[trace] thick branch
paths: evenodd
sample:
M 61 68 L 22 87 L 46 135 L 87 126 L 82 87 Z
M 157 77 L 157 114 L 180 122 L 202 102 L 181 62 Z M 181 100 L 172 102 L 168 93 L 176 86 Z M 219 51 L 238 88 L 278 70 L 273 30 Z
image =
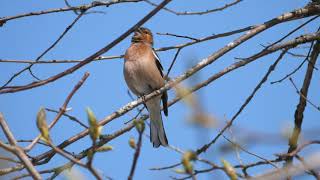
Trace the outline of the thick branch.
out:
M 317 60 L 320 50 L 320 40 L 317 40 L 316 44 L 314 45 L 313 50 L 311 54 L 304 80 L 303 85 L 300 91 L 301 96 L 300 96 L 298 105 L 297 106 L 294 117 L 295 117 L 295 122 L 294 120 L 295 126 L 291 136 L 289 140 L 289 146 L 288 153 L 290 153 L 294 151 L 297 147 L 298 140 L 300 135 L 302 123 L 303 123 L 303 118 L 304 112 L 306 105 L 309 87 L 310 85 L 313 73 L 313 67 L 315 64 Z M 292 157 L 288 157 L 287 162 L 286 160 L 286 165 L 292 164 Z

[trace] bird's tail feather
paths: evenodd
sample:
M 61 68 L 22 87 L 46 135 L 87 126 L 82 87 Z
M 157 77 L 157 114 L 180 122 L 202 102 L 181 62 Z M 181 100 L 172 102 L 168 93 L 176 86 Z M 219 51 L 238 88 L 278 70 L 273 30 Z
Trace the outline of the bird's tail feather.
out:
M 150 131 L 150 140 L 153 144 L 154 147 L 159 147 L 160 145 L 164 146 L 168 146 L 168 142 L 164 128 L 163 124 L 162 119 L 160 108 L 160 101 L 156 101 L 150 100 L 154 102 L 147 102 L 148 109 L 150 114 L 150 120 L 151 124 Z

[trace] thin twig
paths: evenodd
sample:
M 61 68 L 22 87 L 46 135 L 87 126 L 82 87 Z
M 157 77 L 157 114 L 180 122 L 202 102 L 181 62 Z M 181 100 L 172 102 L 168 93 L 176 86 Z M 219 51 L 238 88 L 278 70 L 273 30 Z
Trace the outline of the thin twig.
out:
M 258 155 L 247 150 L 240 145 L 235 142 L 232 141 L 224 135 L 222 135 L 224 138 L 225 139 L 234 146 L 237 147 L 248 154 L 249 154 L 260 159 L 265 161 L 271 165 L 272 166 L 278 169 L 278 166 L 267 159 L 262 157 L 263 156 Z
M 11 63 L 28 64 L 55 64 L 72 63 L 78 63 L 82 61 L 84 60 L 66 59 L 62 59 L 44 60 L 40 60 L 36 62 L 37 61 L 31 60 L 24 60 L 6 59 L 0 59 L 0 63 Z M 118 59 L 123 58 L 124 55 L 118 55 L 116 56 L 100 56 L 94 59 L 93 61 L 98 61 L 107 60 Z
M 1 176 L 14 172 L 19 171 L 25 168 L 25 166 L 21 164 L 19 164 L 19 165 L 7 168 L 0 169 L 0 174 Z M 28 172 L 28 176 L 32 176 L 29 174 Z
M 89 127 L 83 123 L 78 119 L 74 116 L 72 116 L 66 113 L 65 113 L 62 115 L 67 117 L 72 121 L 73 121 L 77 123 L 81 126 L 87 129 Z M 45 110 L 51 112 L 58 113 L 61 112 L 50 108 L 45 108 Z
M 244 165 L 235 165 L 234 168 L 239 168 L 247 170 L 247 169 L 261 165 L 269 165 L 269 162 L 262 160 L 264 161 L 260 161 Z M 283 159 L 281 158 L 276 158 L 278 159 L 268 160 L 269 161 L 273 163 L 275 163 L 283 161 Z
M 280 83 L 297 72 L 309 58 L 314 42 L 315 41 L 312 41 L 308 52 L 307 55 L 304 60 L 300 63 L 298 67 L 297 67 L 291 72 L 284 77 L 278 80 L 270 82 L 272 83 L 270 84 Z
M 86 165 L 86 166 L 88 169 L 93 175 L 97 180 L 102 180 L 102 178 L 98 172 L 93 166 L 92 164 L 93 164 L 94 155 L 95 155 L 97 148 L 96 144 L 96 140 L 92 140 L 92 149 L 90 153 L 92 154 L 90 156 L 86 156 L 88 157 L 87 160 L 88 158 Z
M 306 147 L 310 145 L 319 144 L 320 144 L 320 140 L 312 140 L 314 141 L 309 141 L 305 142 L 297 147 L 295 150 L 289 153 L 285 154 L 277 154 L 277 156 L 284 157 L 293 157 L 297 155 L 298 153 Z
M 82 163 L 80 160 L 75 158 L 69 154 L 64 152 L 63 150 L 57 147 L 51 142 L 49 142 L 50 148 L 51 146 L 53 150 L 57 153 L 69 160 L 73 163 L 85 168 L 87 168 L 86 164 Z
M 164 10 L 166 10 L 168 12 L 172 13 L 176 15 L 202 15 L 211 13 L 224 10 L 225 9 L 232 6 L 237 4 L 241 2 L 243 0 L 235 0 L 235 1 L 228 4 L 225 4 L 225 5 L 221 7 L 208 10 L 196 12 L 186 12 L 188 11 L 182 12 L 178 12 L 168 8 L 164 8 Z M 157 6 L 158 5 L 148 0 L 143 0 L 147 3 L 153 6 Z
M 17 142 L 28 143 L 30 143 L 34 140 L 17 140 Z M 36 143 L 44 146 L 49 147 L 50 147 L 50 146 L 43 142 L 39 141 Z
M 180 35 L 171 33 L 157 33 L 158 35 L 171 36 L 181 38 L 183 38 L 195 41 L 199 41 L 199 39 L 184 35 Z
M 25 178 L 31 176 L 28 174 L 21 174 L 13 178 L 11 179 L 13 180 L 17 180 Z M 53 169 L 45 170 L 43 170 L 39 171 L 39 174 L 48 174 L 56 172 L 55 171 L 54 167 Z
M 178 50 L 176 52 L 173 60 L 169 67 L 169 68 L 165 77 L 168 78 L 169 78 L 169 74 L 173 66 L 174 65 L 179 54 L 182 49 L 183 48 L 178 48 Z
M 92 8 L 100 6 L 104 6 L 108 7 L 115 4 L 133 2 L 139 2 L 142 0 L 114 0 L 110 1 L 93 1 L 93 2 L 88 4 L 71 7 L 67 7 L 52 9 L 45 10 L 34 12 L 30 12 L 28 13 L 11 16 L 3 17 L 0 18 L 0 27 L 7 22 L 11 20 L 27 17 L 31 16 L 35 16 L 53 13 L 71 11 L 75 11 L 80 10 L 78 11 L 88 10 Z
M 302 58 L 306 58 L 308 56 L 301 54 L 299 54 L 287 51 L 289 52 L 286 53 L 294 57 Z
M 306 100 L 306 101 L 316 109 L 319 111 L 320 111 L 320 106 L 318 106 L 313 103 L 308 99 L 298 90 L 297 86 L 294 82 L 292 78 L 290 77 L 289 79 L 291 83 L 294 87 L 296 91 L 296 93 Z
M 25 67 L 18 72 L 13 75 L 9 78 L 10 79 L 6 81 L 0 88 L 0 90 L 5 89 L 9 83 L 10 83 L 17 77 L 24 72 L 30 68 L 30 64 L 29 66 Z
M 319 15 L 316 16 L 310 19 L 304 23 L 295 28 L 283 37 L 278 40 L 275 42 L 271 44 L 264 48 L 266 49 L 280 42 L 291 35 L 292 34 L 300 29 L 306 25 L 313 21 L 319 17 L 320 17 Z
M 140 153 L 142 144 L 142 139 L 143 131 L 141 131 L 140 133 L 139 131 L 139 136 L 137 145 L 135 151 L 132 164 L 129 176 L 128 175 L 128 180 L 132 180 L 134 175 L 135 170 L 137 163 Z
M 2 160 L 15 163 L 21 164 L 21 162 L 16 160 L 12 158 L 0 156 L 0 160 Z
M 148 169 L 150 170 L 164 170 L 171 169 L 180 165 L 181 165 L 181 163 L 177 163 L 175 164 L 163 167 L 159 167 L 155 168 L 157 167 L 153 168 Z

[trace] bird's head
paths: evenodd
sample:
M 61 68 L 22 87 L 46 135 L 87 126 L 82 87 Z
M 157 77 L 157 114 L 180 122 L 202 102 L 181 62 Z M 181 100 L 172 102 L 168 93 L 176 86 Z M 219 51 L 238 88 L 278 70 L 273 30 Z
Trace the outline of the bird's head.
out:
M 134 43 L 135 42 L 141 42 L 148 43 L 152 45 L 153 45 L 153 37 L 152 32 L 147 28 L 141 27 L 137 29 L 134 32 L 134 34 L 131 41 Z

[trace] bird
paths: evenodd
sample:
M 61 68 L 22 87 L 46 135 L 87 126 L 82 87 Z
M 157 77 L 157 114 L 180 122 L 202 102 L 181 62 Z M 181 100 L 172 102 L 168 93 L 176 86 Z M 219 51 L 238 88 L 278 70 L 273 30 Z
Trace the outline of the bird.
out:
M 164 86 L 165 82 L 162 65 L 161 65 L 159 57 L 153 47 L 153 36 L 152 31 L 144 27 L 140 27 L 135 30 L 131 40 L 131 45 L 126 51 L 124 57 L 124 62 L 123 71 L 125 80 L 127 85 L 132 92 L 137 96 L 142 98 L 146 95 Z M 153 143 L 153 147 L 157 148 L 161 145 L 165 147 L 168 146 L 168 142 L 165 131 L 162 119 L 161 110 L 161 99 L 163 106 L 163 111 L 166 116 L 168 116 L 168 104 L 167 106 L 168 96 L 166 91 L 161 94 L 143 103 L 144 104 L 149 113 L 150 121 L 150 141 Z

